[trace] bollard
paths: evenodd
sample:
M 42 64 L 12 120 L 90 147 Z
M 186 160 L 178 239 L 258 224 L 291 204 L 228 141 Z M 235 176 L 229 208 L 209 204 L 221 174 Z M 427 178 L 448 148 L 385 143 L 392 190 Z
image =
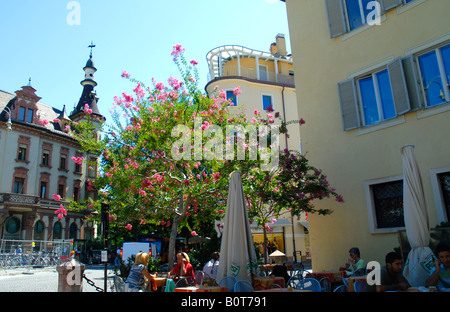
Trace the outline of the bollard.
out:
M 74 259 L 65 262 L 57 266 L 58 278 L 58 292 L 82 292 L 83 284 L 83 276 L 85 269 L 85 265 Z

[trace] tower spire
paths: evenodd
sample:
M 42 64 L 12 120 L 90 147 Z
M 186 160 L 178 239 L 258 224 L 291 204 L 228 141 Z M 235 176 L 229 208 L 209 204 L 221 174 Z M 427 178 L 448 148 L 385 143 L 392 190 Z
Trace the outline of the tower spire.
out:
M 95 47 L 97 46 L 93 44 L 93 41 L 91 41 L 91 44 L 87 47 L 90 48 L 90 58 L 92 58 L 92 52 L 94 47 Z

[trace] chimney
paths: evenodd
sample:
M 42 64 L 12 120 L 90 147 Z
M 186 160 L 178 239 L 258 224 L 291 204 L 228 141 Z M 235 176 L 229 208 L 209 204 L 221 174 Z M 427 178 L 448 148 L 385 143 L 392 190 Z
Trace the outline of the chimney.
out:
M 287 54 L 286 47 L 285 35 L 283 34 L 278 34 L 276 37 L 276 42 L 277 54 L 284 56 L 288 55 Z

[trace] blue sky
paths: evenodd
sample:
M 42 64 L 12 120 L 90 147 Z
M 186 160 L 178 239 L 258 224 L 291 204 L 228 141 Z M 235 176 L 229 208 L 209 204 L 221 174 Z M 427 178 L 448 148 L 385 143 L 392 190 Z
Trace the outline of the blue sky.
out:
M 69 6 L 70 0 L 22 0 L 4 1 L 0 1 L 0 90 L 12 93 L 28 83 L 28 77 L 44 104 L 59 108 L 66 104 L 69 112 L 78 101 L 82 90 L 80 82 L 84 77 L 83 68 L 89 57 L 89 45 L 92 40 L 96 46 L 93 51 L 93 58 L 97 71 L 95 79 L 98 83 L 96 90 L 100 98 L 99 109 L 108 118 L 114 95 L 119 95 L 123 92 L 132 92 L 133 84 L 120 77 L 124 69 L 137 79 L 150 85 L 152 77 L 165 83 L 170 76 L 180 77 L 170 55 L 174 44 L 182 44 L 186 50 L 186 58 L 199 61 L 200 85 L 202 89 L 207 82 L 207 71 L 206 56 L 207 52 L 221 45 L 236 44 L 259 50 L 267 51 L 278 33 L 286 34 L 287 52 L 291 54 L 285 2 L 275 0 L 227 0 L 223 1 L 209 0 L 168 0 L 164 1 L 148 0 L 77 0 L 80 10 Z M 79 25 L 70 25 L 67 20 L 74 16 L 79 12 Z

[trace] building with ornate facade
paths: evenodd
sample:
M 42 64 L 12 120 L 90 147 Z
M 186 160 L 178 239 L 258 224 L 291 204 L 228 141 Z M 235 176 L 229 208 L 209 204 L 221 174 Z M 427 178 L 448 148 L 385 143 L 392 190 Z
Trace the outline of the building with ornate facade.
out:
M 93 116 L 104 119 L 97 107 L 98 98 L 93 90 L 97 84 L 94 79 L 95 69 L 91 54 L 84 68 L 85 78 L 81 83 L 83 87 L 82 94 L 76 107 L 68 114 L 65 106 L 55 108 L 42 103 L 31 83 L 12 93 L 0 90 L 0 236 L 3 252 L 9 252 L 12 247 L 7 241 L 23 240 L 28 242 L 72 240 L 77 239 L 88 239 L 96 236 L 94 224 L 85 221 L 89 211 L 68 212 L 66 217 L 59 219 L 55 213 L 59 208 L 61 203 L 66 206 L 71 201 L 83 201 L 96 195 L 87 185 L 86 181 L 96 174 L 96 156 L 82 152 L 78 143 L 69 133 L 69 121 L 78 121 L 85 117 L 84 106 L 88 104 Z M 83 164 L 75 163 L 72 157 L 83 157 Z M 54 201 L 53 194 L 61 195 L 61 201 Z M 25 252 L 29 244 L 25 243 L 23 247 Z M 93 162 L 88 166 L 88 160 Z

